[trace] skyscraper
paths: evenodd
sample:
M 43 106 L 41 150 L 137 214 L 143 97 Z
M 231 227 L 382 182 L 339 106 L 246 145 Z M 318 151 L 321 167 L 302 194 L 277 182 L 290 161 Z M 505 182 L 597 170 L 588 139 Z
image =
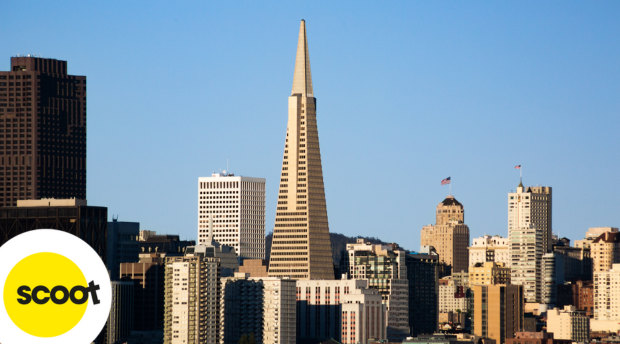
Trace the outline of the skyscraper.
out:
M 509 285 L 477 285 L 473 286 L 474 296 L 474 335 L 496 340 L 496 344 L 502 344 L 506 343 L 506 339 L 514 338 L 515 332 L 522 331 L 524 319 L 524 305 L 521 286 Z
M 198 224 L 198 245 L 210 245 L 212 240 L 233 247 L 240 259 L 265 259 L 265 179 L 238 176 L 222 173 L 215 173 L 210 177 L 199 177 Z
M 332 254 L 325 198 L 316 115 L 316 99 L 313 94 L 309 56 L 305 24 L 302 19 L 300 27 L 298 46 L 292 92 L 288 104 L 289 112 L 276 217 L 270 259 L 269 276 L 280 277 L 290 277 L 296 279 L 334 279 Z
M 552 240 L 552 188 L 543 186 L 529 187 L 524 187 L 521 182 L 517 188 L 517 192 L 508 194 L 508 212 L 509 216 L 508 223 L 509 238 L 512 231 L 527 227 L 532 224 L 543 233 L 542 241 L 543 249 L 543 253 L 551 252 L 553 243 Z
M 467 271 L 469 266 L 468 260 L 469 258 L 468 248 L 469 242 L 469 230 L 468 226 L 464 224 L 464 206 L 459 202 L 450 194 L 448 197 L 438 204 L 436 211 L 436 224 L 424 226 L 421 232 L 421 246 L 433 246 L 439 256 L 439 259 L 452 267 L 452 271 L 456 272 Z
M 86 76 L 67 75 L 67 62 L 53 59 L 29 57 L 11 57 L 11 71 L 0 73 L 0 170 L 4 176 L 0 178 L 0 206 L 17 206 L 17 200 L 51 198 L 74 198 L 86 199 Z

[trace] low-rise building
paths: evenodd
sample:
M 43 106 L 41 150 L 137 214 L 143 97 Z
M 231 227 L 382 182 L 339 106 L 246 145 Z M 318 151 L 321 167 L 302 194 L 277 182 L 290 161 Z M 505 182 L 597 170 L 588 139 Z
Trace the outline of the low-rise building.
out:
M 514 334 L 514 338 L 507 339 L 505 344 L 573 344 L 570 340 L 555 339 L 553 333 L 542 331 L 544 332 L 517 332 Z
M 414 344 L 465 344 L 469 343 L 474 344 L 496 344 L 495 340 L 465 333 L 457 334 L 451 334 L 436 333 L 432 334 L 426 335 L 421 335 L 417 337 L 409 337 L 401 343 Z
M 573 306 L 566 306 L 562 309 L 556 308 L 547 311 L 547 331 L 553 333 L 555 339 L 563 339 L 570 340 L 573 342 L 590 342 L 590 319 L 582 312 L 577 311 L 577 308 Z

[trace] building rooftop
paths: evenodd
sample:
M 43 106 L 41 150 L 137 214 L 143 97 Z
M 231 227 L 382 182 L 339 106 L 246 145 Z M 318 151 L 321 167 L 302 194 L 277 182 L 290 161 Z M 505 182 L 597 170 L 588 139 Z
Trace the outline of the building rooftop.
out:
M 29 200 L 17 200 L 17 207 L 44 207 L 53 206 L 51 207 L 60 206 L 87 206 L 87 201 L 83 199 L 78 199 L 74 198 L 70 199 L 59 199 L 49 198 L 51 199 Z

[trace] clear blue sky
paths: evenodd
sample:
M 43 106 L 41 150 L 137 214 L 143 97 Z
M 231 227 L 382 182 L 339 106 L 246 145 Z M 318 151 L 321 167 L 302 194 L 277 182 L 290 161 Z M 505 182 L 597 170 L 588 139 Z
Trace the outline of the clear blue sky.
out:
M 620 226 L 619 136 L 620 116 L 620 1 L 420 1 L 384 2 L 336 1 L 323 2 L 161 1 L 1 1 L 1 70 L 8 70 L 10 55 L 34 53 L 68 61 L 69 73 L 88 77 L 88 200 L 91 205 L 106 206 L 123 221 L 140 221 L 141 228 L 196 238 L 197 208 L 197 178 L 225 168 L 228 157 L 232 173 L 267 178 L 267 233 L 273 226 L 287 118 L 287 98 L 291 91 L 299 21 L 306 19 L 318 121 L 330 230 L 348 235 L 375 236 L 417 250 L 421 226 L 434 222 L 434 208 L 448 193 L 448 186 L 440 186 L 441 179 L 452 176 L 454 196 L 464 204 L 472 239 L 485 233 L 507 235 L 507 193 L 518 186 L 517 164 L 523 164 L 525 184 L 553 186 L 553 230 L 574 240 L 581 239 L 589 226 Z

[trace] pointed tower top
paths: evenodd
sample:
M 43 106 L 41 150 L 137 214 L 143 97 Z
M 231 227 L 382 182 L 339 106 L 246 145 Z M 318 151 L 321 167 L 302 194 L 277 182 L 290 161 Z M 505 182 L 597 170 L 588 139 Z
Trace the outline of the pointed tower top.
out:
M 294 76 L 292 91 L 292 94 L 301 94 L 307 97 L 313 97 L 313 91 L 311 75 L 310 63 L 306 31 L 305 20 L 301 20 L 300 28 Z
M 522 183 L 522 178 L 520 178 L 520 184 L 517 186 L 523 188 L 524 187 Z

